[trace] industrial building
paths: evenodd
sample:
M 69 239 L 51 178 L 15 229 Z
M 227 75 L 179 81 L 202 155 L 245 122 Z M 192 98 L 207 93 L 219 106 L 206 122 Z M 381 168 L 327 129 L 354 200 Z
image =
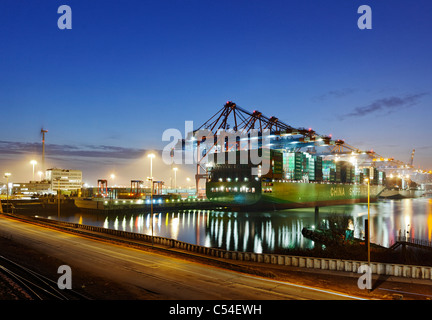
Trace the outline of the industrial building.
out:
M 60 189 L 62 191 L 79 191 L 82 187 L 82 170 L 72 170 L 66 169 L 52 168 L 46 170 L 45 180 L 51 185 L 50 188 L 52 191 L 56 191 Z

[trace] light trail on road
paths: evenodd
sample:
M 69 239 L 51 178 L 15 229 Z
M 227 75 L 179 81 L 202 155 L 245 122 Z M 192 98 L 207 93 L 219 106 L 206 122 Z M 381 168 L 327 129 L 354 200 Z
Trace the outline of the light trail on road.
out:
M 224 299 L 247 300 L 291 300 L 316 299 L 320 300 L 359 299 L 358 297 L 321 289 L 258 277 L 161 254 L 104 242 L 25 223 L 1 217 L 0 222 L 0 229 L 1 235 L 63 261 L 71 267 L 86 271 L 88 274 L 108 279 L 137 294 L 137 299 L 157 299 L 194 300 L 213 299 L 220 300 Z M 116 297 L 106 297 L 111 299 Z

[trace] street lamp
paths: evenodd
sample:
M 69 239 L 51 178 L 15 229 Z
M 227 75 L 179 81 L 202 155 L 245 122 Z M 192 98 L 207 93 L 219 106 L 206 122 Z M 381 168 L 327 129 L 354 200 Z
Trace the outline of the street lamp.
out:
M 8 183 L 9 179 L 9 176 L 11 176 L 11 173 L 5 173 L 4 175 L 7 180 L 7 185 L 6 183 L 7 189 L 7 213 L 9 213 L 9 181 Z
M 176 191 L 177 186 L 176 185 L 176 174 L 178 169 L 176 166 L 174 169 L 173 167 L 174 173 L 174 188 Z
M 149 180 L 151 183 L 151 229 L 152 235 L 151 239 L 152 243 L 152 248 L 153 246 L 153 228 L 153 179 L 152 177 L 148 177 L 147 180 Z
M 367 229 L 368 247 L 368 265 L 370 268 L 370 178 L 366 178 L 365 180 L 367 181 L 368 185 L 368 220 Z
M 37 161 L 36 160 L 32 160 L 31 159 L 30 164 L 32 164 L 33 170 L 33 180 L 31 181 L 35 181 L 35 166 L 37 163 Z
M 60 217 L 60 182 L 61 178 L 60 177 L 55 180 L 58 182 L 57 198 L 58 206 L 58 220 Z
M 150 177 L 153 182 L 152 167 L 152 161 L 155 156 L 153 153 L 149 154 L 148 156 L 150 159 Z
M 39 179 L 41 182 L 42 180 L 42 176 L 43 172 L 42 171 L 38 171 Z
M 112 185 L 112 189 L 111 194 L 113 199 L 117 199 L 117 196 L 115 191 L 116 191 L 114 187 L 115 187 L 115 185 L 114 180 L 116 176 L 114 175 L 116 174 L 111 174 L 110 177 L 113 180 Z
M 147 178 L 147 180 L 149 180 L 151 184 L 151 221 L 152 227 L 151 225 L 152 235 L 152 248 L 153 246 L 153 209 L 153 183 L 152 166 L 152 161 L 155 156 L 152 152 L 148 156 L 149 159 L 150 157 L 150 177 Z

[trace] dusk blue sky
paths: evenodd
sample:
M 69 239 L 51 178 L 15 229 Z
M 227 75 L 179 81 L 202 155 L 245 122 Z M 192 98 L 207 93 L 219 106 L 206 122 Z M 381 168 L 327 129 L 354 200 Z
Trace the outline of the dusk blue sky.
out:
M 146 149 L 163 149 L 162 132 L 170 127 L 184 131 L 184 122 L 191 119 L 198 128 L 230 99 L 246 110 L 258 109 L 266 115 L 274 116 L 295 127 L 310 127 L 322 134 L 329 134 L 361 149 L 373 150 L 384 156 L 408 162 L 412 149 L 416 149 L 414 164 L 423 169 L 432 169 L 432 35 L 432 2 L 428 0 L 402 0 L 256 1 L 252 0 L 210 1 L 203 0 L 167 1 L 1 0 L 0 8 L 0 171 L 11 171 L 16 180 L 27 181 L 31 178 L 30 159 L 40 159 L 40 127 L 47 128 L 47 166 L 84 170 L 84 180 L 91 184 L 113 172 L 119 177 L 117 182 L 127 184 L 132 179 L 148 176 L 148 160 L 145 156 Z M 65 4 L 72 8 L 72 30 L 61 30 L 57 27 L 58 7 Z M 360 30 L 357 25 L 359 6 L 364 4 L 372 8 L 372 30 Z M 163 165 L 153 164 L 162 176 Z M 186 173 L 180 173 L 179 179 L 185 179 Z

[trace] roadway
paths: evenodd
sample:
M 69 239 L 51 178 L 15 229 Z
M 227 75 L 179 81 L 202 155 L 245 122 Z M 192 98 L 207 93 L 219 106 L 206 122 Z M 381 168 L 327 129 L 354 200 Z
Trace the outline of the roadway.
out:
M 109 284 L 121 288 L 129 293 L 129 297 L 137 299 L 170 300 L 222 300 L 226 299 L 235 300 L 324 300 L 357 299 L 356 297 L 326 290 L 258 277 L 216 267 L 147 250 L 141 250 L 105 242 L 34 225 L 21 222 L 0 216 L 0 236 L 31 248 L 37 252 L 41 252 L 71 267 L 73 288 L 84 286 L 80 283 L 74 282 L 74 270 L 79 270 L 80 273 L 92 278 L 106 279 Z M 115 299 L 119 298 L 111 295 L 97 298 L 101 299 Z M 60 275 L 53 273 L 53 279 L 57 279 Z

